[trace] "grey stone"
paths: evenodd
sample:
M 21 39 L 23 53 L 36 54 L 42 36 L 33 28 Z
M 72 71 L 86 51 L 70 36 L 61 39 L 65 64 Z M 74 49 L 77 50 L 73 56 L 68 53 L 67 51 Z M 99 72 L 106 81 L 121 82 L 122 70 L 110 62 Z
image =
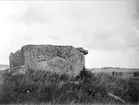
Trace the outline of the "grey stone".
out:
M 61 74 L 66 73 L 70 75 L 75 75 L 79 74 L 80 71 L 84 68 L 85 64 L 85 59 L 84 55 L 88 54 L 88 51 L 83 49 L 84 48 L 76 48 L 72 46 L 66 46 L 48 45 L 26 45 L 22 47 L 21 50 L 20 50 L 15 53 L 11 53 L 9 58 L 10 60 L 10 67 L 11 69 L 22 65 L 27 66 L 22 68 L 22 69 L 27 67 L 34 70 L 42 70 L 55 72 Z M 25 70 L 27 70 L 28 69 L 24 69 L 23 71 Z M 22 71 L 21 69 L 20 70 Z
M 25 74 L 28 70 L 28 66 L 26 65 L 21 65 L 16 67 L 10 68 L 10 72 L 12 72 L 12 75 Z

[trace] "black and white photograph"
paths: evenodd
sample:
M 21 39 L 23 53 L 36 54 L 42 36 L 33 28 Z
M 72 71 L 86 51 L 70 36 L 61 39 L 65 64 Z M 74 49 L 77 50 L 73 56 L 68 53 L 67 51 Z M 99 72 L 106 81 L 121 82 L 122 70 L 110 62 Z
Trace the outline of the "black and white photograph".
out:
M 0 104 L 17 105 L 139 105 L 139 0 L 0 0 Z

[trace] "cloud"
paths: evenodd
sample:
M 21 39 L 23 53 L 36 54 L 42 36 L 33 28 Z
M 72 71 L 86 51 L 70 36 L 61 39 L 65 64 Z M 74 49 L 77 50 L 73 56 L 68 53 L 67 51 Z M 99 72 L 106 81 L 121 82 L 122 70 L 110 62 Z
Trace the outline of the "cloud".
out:
M 137 33 L 133 31 L 132 26 L 133 26 L 130 17 L 131 14 L 128 13 L 128 2 L 126 1 L 116 2 L 99 1 L 93 2 L 89 1 L 91 2 L 50 2 L 36 3 L 32 3 L 20 17 L 19 20 L 25 24 L 26 29 L 21 29 L 21 31 L 20 32 L 16 32 L 17 34 L 24 30 L 24 36 L 27 36 L 29 34 L 30 38 L 34 38 L 35 39 L 38 35 L 41 37 L 49 37 L 49 39 L 57 40 L 57 42 L 61 42 L 63 44 L 71 44 L 71 45 L 87 47 L 94 49 L 109 50 L 119 50 L 137 46 L 138 42 L 138 38 Z M 37 28 L 32 28 L 35 27 Z M 132 39 L 131 37 L 132 34 Z
M 132 0 L 131 4 L 133 5 L 131 5 L 132 11 L 132 19 L 134 20 L 132 20 L 134 23 L 135 28 L 139 30 L 139 1 L 137 0 Z
M 107 50 L 119 50 L 119 48 L 121 48 L 125 46 L 125 40 L 122 36 L 118 36 L 114 35 L 114 32 L 113 34 L 111 33 L 104 34 L 104 33 L 100 35 L 99 35 L 93 39 L 93 41 L 91 43 L 91 47 L 96 49 Z
M 35 5 L 35 7 L 33 6 L 27 9 L 27 10 L 20 18 L 20 20 L 24 22 L 25 24 L 29 26 L 33 25 L 37 23 L 41 23 L 44 24 L 51 19 L 48 18 L 50 18 L 50 14 L 45 13 L 47 12 L 46 9 L 45 7 L 44 9 L 44 6 Z
M 139 48 L 139 32 L 137 30 L 133 30 L 129 29 L 126 33 L 126 31 L 122 32 L 123 31 L 118 32 L 114 31 L 116 32 L 101 32 L 93 38 L 92 37 L 92 41 L 89 41 L 91 42 L 87 45 L 89 48 L 103 50 L 108 50 L 113 51 L 126 49 L 135 48 Z
M 26 24 L 24 25 L 31 26 L 35 24 L 51 24 L 53 20 L 57 19 L 59 14 L 60 14 L 59 11 L 59 7 L 60 9 L 59 3 L 55 1 L 55 2 L 46 1 L 48 2 L 43 1 L 45 2 L 39 2 L 31 3 L 31 4 L 26 10 L 20 17 L 19 20 L 23 22 L 24 23 Z
M 139 1 L 137 0 L 135 0 L 135 9 L 137 18 L 139 18 Z
M 27 44 L 38 44 L 36 45 L 45 44 L 59 44 L 57 41 L 50 38 L 46 36 L 42 36 L 44 37 L 36 37 L 33 39 L 27 42 Z
M 126 37 L 127 47 L 132 48 L 138 49 L 139 47 L 139 31 L 135 29 L 136 30 L 132 31 L 129 33 L 128 34 Z

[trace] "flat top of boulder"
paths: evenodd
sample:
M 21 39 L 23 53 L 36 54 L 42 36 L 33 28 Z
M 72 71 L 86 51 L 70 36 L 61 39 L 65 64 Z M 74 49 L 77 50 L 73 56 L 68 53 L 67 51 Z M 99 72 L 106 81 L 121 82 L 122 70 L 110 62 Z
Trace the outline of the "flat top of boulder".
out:
M 88 51 L 82 48 L 83 47 L 78 47 L 76 48 L 72 46 L 68 45 L 34 45 L 28 44 L 30 45 L 26 45 L 21 48 L 22 49 L 30 51 L 30 50 L 35 48 L 36 49 L 40 48 L 43 49 L 47 49 L 45 48 L 53 50 L 56 48 L 62 51 L 69 51 L 69 49 L 75 48 L 76 49 L 80 52 L 84 54 L 84 55 L 88 54 Z M 18 50 L 17 52 L 19 52 Z

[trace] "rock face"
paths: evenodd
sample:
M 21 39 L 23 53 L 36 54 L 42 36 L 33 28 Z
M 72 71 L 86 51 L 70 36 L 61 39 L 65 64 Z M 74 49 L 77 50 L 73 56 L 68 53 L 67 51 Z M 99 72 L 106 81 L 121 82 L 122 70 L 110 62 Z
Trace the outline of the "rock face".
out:
M 22 65 L 20 66 L 14 67 L 9 70 L 12 72 L 12 75 L 25 74 L 28 69 L 28 66 L 26 65 Z
M 26 71 L 27 67 L 34 70 L 43 70 L 55 72 L 61 74 L 66 73 L 70 75 L 76 75 L 84 68 L 85 64 L 85 59 L 84 55 L 88 54 L 88 51 L 83 49 L 84 48 L 76 48 L 72 46 L 64 46 L 46 45 L 26 45 L 21 48 L 21 50 L 20 50 L 15 53 L 11 53 L 9 58 L 10 60 L 10 67 L 11 69 L 19 66 L 24 66 L 19 68 L 23 69 L 20 71 Z

